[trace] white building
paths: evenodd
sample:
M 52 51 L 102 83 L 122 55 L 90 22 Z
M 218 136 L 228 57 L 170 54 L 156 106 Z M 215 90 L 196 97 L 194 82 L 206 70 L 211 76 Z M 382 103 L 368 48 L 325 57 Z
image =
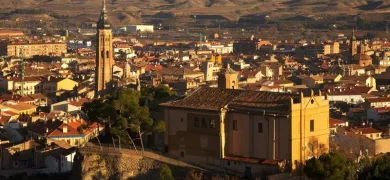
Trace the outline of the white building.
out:
M 119 31 L 133 33 L 142 32 L 146 32 L 153 33 L 154 31 L 154 26 L 152 25 L 128 25 L 130 26 L 123 27 L 119 29 Z
M 76 157 L 76 152 L 74 148 L 70 148 L 72 149 L 64 150 L 60 149 L 59 151 L 53 150 L 49 152 L 48 156 L 45 157 L 46 173 L 50 174 L 53 173 L 63 173 L 70 172 L 72 169 L 74 161 L 75 155 Z
M 76 98 L 74 99 L 70 99 L 66 101 L 62 101 L 51 105 L 51 111 L 61 111 L 72 114 L 77 114 L 81 112 L 82 107 L 84 103 L 92 101 L 90 99 L 86 98 Z
M 214 53 L 221 54 L 228 54 L 233 52 L 233 44 L 229 44 L 225 45 L 214 45 L 208 46 L 208 49 L 214 51 Z

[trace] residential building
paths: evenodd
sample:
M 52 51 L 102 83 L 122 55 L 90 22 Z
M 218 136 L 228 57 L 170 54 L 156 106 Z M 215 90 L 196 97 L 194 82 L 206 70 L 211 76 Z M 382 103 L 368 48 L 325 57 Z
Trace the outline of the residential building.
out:
M 9 111 L 20 115 L 23 114 L 32 114 L 37 111 L 37 106 L 30 104 L 20 102 L 16 102 L 11 100 L 12 101 L 6 101 L 1 103 L 0 106 L 1 111 Z
M 77 117 L 59 117 L 56 119 L 48 120 L 42 119 L 35 122 L 28 126 L 28 135 L 35 139 L 43 139 L 47 138 L 52 140 L 56 140 L 65 141 L 71 146 L 84 146 L 85 143 L 99 135 L 104 128 L 96 122 L 91 124 L 87 124 L 84 120 Z
M 75 81 L 68 78 L 54 77 L 48 76 L 47 78 L 42 80 L 42 91 L 49 94 L 55 94 L 59 91 L 63 90 L 65 91 L 69 91 L 74 90 L 74 88 L 78 86 L 78 82 Z
M 20 77 L 8 77 L 0 80 L 0 88 L 1 88 L 22 96 L 34 94 L 42 92 L 41 91 L 41 85 L 40 87 L 41 79 L 38 77 L 24 77 L 24 79 L 23 79 Z M 22 85 L 24 89 L 22 92 Z
M 66 43 L 49 42 L 47 43 L 21 43 L 7 44 L 6 47 L 6 53 L 8 53 L 3 55 L 18 57 L 21 55 L 25 58 L 30 58 L 36 55 L 43 56 L 62 56 L 62 54 L 67 52 L 67 47 Z
M 58 102 L 51 105 L 51 111 L 61 111 L 74 115 L 79 114 L 81 111 L 82 107 L 84 104 L 85 103 L 91 102 L 93 100 L 86 98 L 81 98 L 77 97 L 75 98 L 69 99 L 65 101 Z
M 220 65 L 211 59 L 212 60 L 204 61 L 202 64 L 201 69 L 204 74 L 204 80 L 207 81 L 216 81 L 217 79 L 217 74 L 220 70 Z
M 352 104 L 359 104 L 364 102 L 365 98 L 365 95 L 377 90 L 373 87 L 357 86 L 339 86 L 341 87 L 330 88 L 324 91 L 327 93 L 329 97 L 329 101 L 341 101 Z
M 365 103 L 366 103 L 368 107 L 378 107 L 376 108 L 385 107 L 390 107 L 390 97 L 380 97 L 378 98 L 367 98 L 365 99 Z

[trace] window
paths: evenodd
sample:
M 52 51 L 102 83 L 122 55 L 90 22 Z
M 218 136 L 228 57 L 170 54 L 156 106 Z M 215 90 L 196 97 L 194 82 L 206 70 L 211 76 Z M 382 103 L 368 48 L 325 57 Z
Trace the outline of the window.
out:
M 258 123 L 258 133 L 263 133 L 263 124 L 262 123 Z
M 209 127 L 211 128 L 215 128 L 215 121 L 216 120 L 212 119 L 210 120 L 209 121 Z
M 109 51 L 106 51 L 106 57 L 109 58 Z
M 207 128 L 207 123 L 205 118 L 202 118 L 201 124 L 202 128 Z
M 237 120 L 233 120 L 233 130 L 237 130 L 238 129 L 237 124 Z
M 181 118 L 181 122 L 184 122 L 184 120 L 185 119 Z
M 310 132 L 313 132 L 314 130 L 314 120 L 310 120 Z
M 182 150 L 180 153 L 180 157 L 184 157 L 184 152 Z
M 196 117 L 195 116 L 194 123 L 194 127 L 199 127 L 199 119 Z
M 370 134 L 370 137 L 373 138 L 373 136 L 374 135 Z
M 379 137 L 379 134 L 376 134 L 376 137 Z

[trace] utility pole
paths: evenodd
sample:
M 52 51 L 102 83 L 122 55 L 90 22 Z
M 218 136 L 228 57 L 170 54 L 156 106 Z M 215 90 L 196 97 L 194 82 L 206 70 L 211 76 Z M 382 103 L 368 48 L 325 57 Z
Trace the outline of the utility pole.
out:
M 200 39 L 199 40 L 200 44 L 199 45 L 199 49 L 201 49 L 202 45 L 203 35 L 200 31 L 199 37 Z

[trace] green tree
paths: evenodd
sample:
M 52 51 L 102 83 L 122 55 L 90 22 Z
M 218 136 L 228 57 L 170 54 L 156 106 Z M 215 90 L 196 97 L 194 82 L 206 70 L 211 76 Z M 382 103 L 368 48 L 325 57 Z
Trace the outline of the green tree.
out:
M 151 103 L 151 104 L 158 103 L 165 100 L 166 99 L 176 95 L 176 92 L 169 88 L 169 87 L 161 85 L 157 87 L 149 86 L 146 85 L 141 87 L 141 98 L 144 102 L 145 100 L 147 101 Z
M 372 160 L 371 166 L 368 166 L 360 175 L 360 179 L 379 179 L 377 180 L 386 179 L 390 179 L 390 154 L 385 154 L 387 155 L 384 155 Z
M 304 171 L 307 177 L 317 180 L 327 180 L 350 179 L 357 179 L 356 170 L 356 165 L 351 161 L 349 161 L 345 155 L 337 153 L 330 153 L 328 154 L 324 154 L 317 158 L 312 158 L 306 161 L 306 163 L 304 167 Z
M 174 180 L 171 169 L 168 167 L 170 166 L 164 165 L 160 171 L 160 180 Z
M 165 130 L 165 125 L 163 120 L 156 121 L 150 118 L 150 115 L 148 107 L 140 105 L 140 93 L 132 89 L 122 89 L 116 93 L 111 96 L 106 96 L 99 100 L 84 105 L 83 110 L 89 116 L 90 120 L 99 122 L 104 123 L 108 126 L 109 131 L 112 135 L 120 138 L 125 139 L 129 138 L 135 149 L 137 150 L 133 138 L 128 134 L 131 132 L 139 134 L 136 139 L 140 140 L 142 148 L 142 152 L 144 152 L 143 136 L 146 134 L 149 134 L 153 132 L 160 132 Z

